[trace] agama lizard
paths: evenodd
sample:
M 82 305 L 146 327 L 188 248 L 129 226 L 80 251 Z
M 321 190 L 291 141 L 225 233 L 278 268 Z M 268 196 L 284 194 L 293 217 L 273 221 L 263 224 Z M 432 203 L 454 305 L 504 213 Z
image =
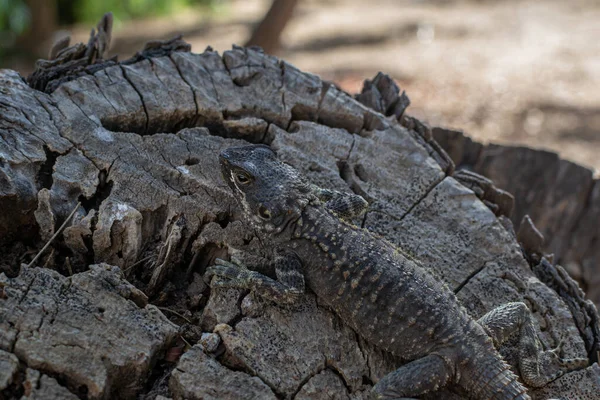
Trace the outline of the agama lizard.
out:
M 346 222 L 365 211 L 368 203 L 359 196 L 316 187 L 292 167 L 278 160 L 275 153 L 264 144 L 229 148 L 221 152 L 219 159 L 223 177 L 241 204 L 248 222 L 270 240 L 274 254 L 276 280 L 235 263 L 219 260 L 207 272 L 208 276 L 220 276 L 212 280 L 212 286 L 246 288 L 278 304 L 291 304 L 304 293 L 306 285 L 345 322 L 367 341 L 409 362 L 379 380 L 372 390 L 374 397 L 380 399 L 417 397 L 445 386 L 458 387 L 472 399 L 522 400 L 531 399 L 526 390 L 495 348 L 514 333 L 519 335 L 519 371 L 524 382 L 531 387 L 541 387 L 565 373 L 568 369 L 587 364 L 587 359 L 561 360 L 558 349 L 543 351 L 536 334 L 532 316 L 526 305 L 520 302 L 509 303 L 492 310 L 478 320 L 471 318 L 452 291 L 423 267 L 386 240 Z

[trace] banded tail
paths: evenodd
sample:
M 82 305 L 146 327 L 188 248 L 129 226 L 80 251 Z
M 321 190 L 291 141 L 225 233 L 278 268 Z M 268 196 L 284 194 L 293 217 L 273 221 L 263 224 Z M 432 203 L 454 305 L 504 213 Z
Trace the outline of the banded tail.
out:
M 486 359 L 474 359 L 467 368 L 463 369 L 460 385 L 468 392 L 470 397 L 474 399 L 505 400 L 531 400 L 531 398 L 527 393 L 527 389 L 518 381 L 518 377 L 511 371 L 509 366 L 499 357 L 488 356 Z

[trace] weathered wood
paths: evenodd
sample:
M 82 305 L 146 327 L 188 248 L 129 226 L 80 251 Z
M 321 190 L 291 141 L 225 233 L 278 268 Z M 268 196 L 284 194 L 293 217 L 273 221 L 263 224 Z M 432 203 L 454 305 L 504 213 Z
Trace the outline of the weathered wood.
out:
M 590 169 L 559 158 L 556 153 L 517 146 L 485 145 L 477 143 L 460 131 L 452 131 L 434 127 L 433 132 L 436 139 L 448 153 L 460 169 L 469 169 L 492 179 L 497 186 L 513 194 L 515 198 L 515 208 L 512 217 L 513 224 L 518 227 L 524 216 L 528 214 L 536 226 L 546 239 L 543 250 L 554 255 L 554 261 L 564 265 L 580 283 L 590 299 L 600 306 L 600 247 L 596 244 L 600 235 L 600 185 Z
M 115 395 L 131 398 L 142 389 L 146 375 L 158 355 L 173 338 L 178 330 L 154 306 L 145 304 L 147 298 L 137 289 L 123 279 L 118 268 L 105 265 L 91 266 L 89 271 L 68 278 L 46 268 L 23 268 L 19 276 L 13 279 L 0 276 L 0 284 L 5 285 L 5 298 L 0 301 L 0 348 L 14 354 L 19 361 L 38 374 L 41 372 L 60 379 L 73 394 L 80 395 L 86 394 L 90 399 L 109 398 Z
M 14 275 L 13 258 L 28 261 L 34 254 L 22 254 L 24 243 L 39 250 L 78 202 L 83 204 L 44 262 L 65 276 L 75 272 L 70 278 L 42 268 L 24 269 L 11 278 L 0 274 L 8 298 L 0 298 L 0 323 L 7 320 L 9 336 L 0 341 L 0 351 L 14 353 L 24 366 L 55 378 L 76 396 L 87 390 L 88 398 L 134 397 L 152 392 L 182 397 L 214 396 L 216 377 L 239 381 L 241 386 L 217 388 L 222 396 L 234 398 L 242 390 L 260 396 L 271 393 L 280 398 L 310 398 L 320 387 L 335 388 L 339 398 L 366 398 L 370 386 L 400 363 L 358 339 L 355 333 L 309 293 L 298 307 L 288 310 L 260 301 L 242 290 L 211 290 L 197 281 L 215 257 L 238 256 L 259 267 L 264 264 L 261 244 L 241 220 L 240 210 L 220 176 L 217 155 L 220 150 L 244 140 L 270 144 L 284 160 L 308 175 L 318 185 L 363 194 L 372 204 L 361 224 L 400 246 L 450 285 L 475 318 L 506 301 L 525 301 L 534 310 L 541 341 L 553 348 L 564 338 L 564 357 L 592 357 L 598 339 L 597 314 L 577 292 L 558 288 L 573 282 L 550 263 L 536 276 L 506 221 L 490 211 L 492 186 L 469 189 L 452 177 L 454 166 L 423 124 L 404 115 L 405 101 L 389 81 L 380 77 L 376 84 L 385 116 L 318 78 L 254 49 L 234 48 L 221 56 L 210 49 L 195 55 L 180 45 L 124 63 L 110 62 L 84 74 L 57 80 L 50 94 L 30 88 L 14 71 L 0 71 L 0 203 L 5 211 L 0 217 L 0 266 Z M 199 342 L 203 331 L 215 331 L 223 342 L 203 355 L 197 346 L 183 356 L 168 385 L 152 367 L 173 341 L 174 329 L 138 290 L 150 295 L 150 302 L 174 311 L 168 315 L 180 325 L 180 335 L 191 344 Z M 60 346 L 79 349 L 87 369 L 66 368 L 51 348 L 40 351 L 30 342 L 18 341 L 22 334 L 35 337 L 46 300 L 67 316 L 84 308 L 76 326 L 54 323 L 44 336 L 41 345 L 60 341 Z M 579 390 L 598 390 L 598 368 L 591 367 L 562 377 L 540 396 L 570 397 L 574 390 L 571 378 L 577 375 Z M 19 320 L 19 299 L 25 299 L 38 314 Z M 112 299 L 109 315 L 98 316 L 94 309 L 106 298 Z M 120 267 L 134 288 L 112 268 L 88 265 L 103 262 Z M 135 379 L 122 383 L 123 368 L 134 368 Z M 120 314 L 128 323 L 101 324 Z M 132 356 L 132 342 L 144 349 Z M 149 332 L 155 332 L 148 343 L 140 340 Z M 510 345 L 502 349 L 512 363 Z M 457 398 L 446 391 L 436 398 Z M 167 360 L 156 363 L 168 372 Z M 18 382 L 4 390 L 18 390 Z M 111 349 L 96 345 L 104 340 Z
M 205 354 L 200 346 L 196 345 L 182 356 L 177 368 L 173 372 L 170 381 L 174 399 L 197 400 L 241 399 L 258 399 L 273 400 L 277 399 L 269 387 L 257 377 L 251 377 L 242 372 L 235 372 L 228 369 L 209 356 Z

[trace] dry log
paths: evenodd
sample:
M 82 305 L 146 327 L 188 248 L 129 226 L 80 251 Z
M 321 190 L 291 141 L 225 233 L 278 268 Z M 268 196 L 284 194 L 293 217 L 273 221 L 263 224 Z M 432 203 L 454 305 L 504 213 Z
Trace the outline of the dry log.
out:
M 284 160 L 308 175 L 314 183 L 328 188 L 359 193 L 370 199 L 371 207 L 361 224 L 405 249 L 448 284 L 475 318 L 508 301 L 525 301 L 534 312 L 540 339 L 550 349 L 564 339 L 564 356 L 597 358 L 598 314 L 562 269 L 540 258 L 534 269 L 502 212 L 493 185 L 468 188 L 453 177 L 454 165 L 423 124 L 404 115 L 407 102 L 390 80 L 379 79 L 377 93 L 363 96 L 381 108 L 370 108 L 330 84 L 258 50 L 235 47 L 221 55 L 211 50 L 195 55 L 181 41 L 155 44 L 132 60 L 105 62 L 65 69 L 58 56 L 48 71 L 38 70 L 30 86 L 14 71 L 0 70 L 0 234 L 0 365 L 9 365 L 0 375 L 2 396 L 19 396 L 32 387 L 50 392 L 66 391 L 79 398 L 235 398 L 241 393 L 254 398 L 316 398 L 325 392 L 335 398 L 366 399 L 371 385 L 401 362 L 357 338 L 356 334 L 309 293 L 298 307 L 287 309 L 266 303 L 246 292 L 232 289 L 211 291 L 202 281 L 203 272 L 217 257 L 244 256 L 250 265 L 262 265 L 264 254 L 254 234 L 241 221 L 240 210 L 219 175 L 217 155 L 221 149 L 246 141 L 270 144 Z M 533 394 L 535 398 L 593 398 L 599 389 L 600 368 L 596 365 L 572 372 Z M 50 246 L 55 250 L 43 261 L 51 268 L 19 268 L 19 263 L 29 261 L 62 224 L 77 202 L 82 202 L 68 228 Z M 510 363 L 516 360 L 510 344 L 500 349 Z M 460 398 L 446 391 L 434 394 L 433 398 Z M 184 346 L 188 350 L 177 363 L 172 362 Z M 154 305 L 170 311 L 171 323 Z
M 565 266 L 569 272 L 581 285 L 589 298 L 600 306 L 600 247 L 598 243 L 600 236 L 600 183 L 590 169 L 561 158 L 555 153 L 544 150 L 538 150 L 519 146 L 485 145 L 475 142 L 462 132 L 434 127 L 433 132 L 435 138 L 449 154 L 460 170 L 471 170 L 492 179 L 498 187 L 515 195 L 515 208 L 511 218 L 514 225 L 518 227 L 525 216 L 528 214 L 545 239 L 542 251 L 553 254 L 554 261 Z

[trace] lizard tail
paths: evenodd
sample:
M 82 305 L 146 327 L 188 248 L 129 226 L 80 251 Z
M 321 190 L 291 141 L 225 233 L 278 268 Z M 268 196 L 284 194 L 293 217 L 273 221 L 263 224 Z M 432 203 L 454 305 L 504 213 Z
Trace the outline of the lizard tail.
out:
M 509 400 L 531 400 L 531 398 L 527 393 L 527 389 L 519 382 L 517 377 L 510 369 L 509 365 L 504 362 L 500 357 L 493 357 L 491 356 L 486 359 L 480 359 L 475 362 L 464 369 L 462 374 L 461 385 L 469 394 L 472 399 Z

